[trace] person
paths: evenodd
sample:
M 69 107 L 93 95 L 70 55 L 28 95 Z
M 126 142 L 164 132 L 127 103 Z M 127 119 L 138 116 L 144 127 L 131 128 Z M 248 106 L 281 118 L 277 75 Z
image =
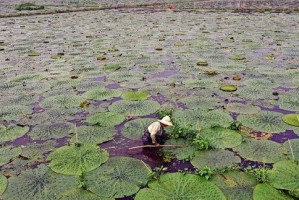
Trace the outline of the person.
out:
M 153 124 L 150 124 L 142 137 L 142 141 L 144 145 L 154 145 L 158 146 L 165 143 L 166 138 L 166 134 L 164 128 L 166 128 L 168 126 L 173 126 L 173 125 L 169 116 L 166 116 L 162 118 L 162 119 L 152 123 Z

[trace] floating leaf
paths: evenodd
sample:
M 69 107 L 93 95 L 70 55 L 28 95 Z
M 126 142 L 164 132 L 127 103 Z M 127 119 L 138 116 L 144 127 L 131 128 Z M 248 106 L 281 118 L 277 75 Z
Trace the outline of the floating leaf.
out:
M 16 120 L 26 116 L 32 113 L 32 108 L 27 106 L 17 105 L 13 105 L 9 106 L 5 106 L 0 108 L 0 120 L 5 120 L 7 121 Z
M 69 146 L 64 146 L 57 149 L 48 156 L 48 161 L 50 161 L 49 166 L 52 170 L 58 173 L 69 175 L 82 175 L 82 173 L 91 171 L 95 169 L 105 162 L 106 162 L 109 156 L 107 151 L 101 149 L 99 150 L 96 146 L 88 144 L 77 144 Z
M 255 186 L 253 193 L 253 200 L 266 200 L 264 199 L 271 200 L 292 200 L 293 198 L 274 188 L 270 185 L 266 183 L 262 183 L 264 184 L 259 184 Z
M 192 174 L 172 173 L 168 173 L 160 176 L 159 180 L 149 183 L 149 187 L 141 190 L 136 194 L 135 200 L 157 200 L 157 199 L 161 200 L 176 199 L 193 200 L 197 199 L 206 200 L 214 199 L 212 200 L 222 200 L 227 199 L 222 192 L 217 186 L 201 177 Z
M 105 64 L 103 68 L 103 70 L 108 71 L 115 71 L 120 69 L 121 68 L 120 64 L 116 63 L 107 63 L 109 64 Z
M 257 106 L 250 105 L 246 104 L 238 103 L 228 103 L 226 106 L 226 110 L 229 110 L 227 111 L 241 114 L 255 114 L 261 111 L 261 109 Z
M 106 112 L 102 113 L 97 113 L 88 117 L 87 117 L 86 121 L 90 124 L 92 125 L 96 125 L 104 127 L 113 126 L 121 123 L 125 120 L 125 116 L 122 115 L 117 113 L 111 112 Z
M 48 123 L 35 126 L 28 134 L 32 139 L 36 139 L 45 140 L 53 138 L 59 138 L 67 136 L 69 136 L 69 134 L 74 132 L 74 125 L 71 123 L 67 123 Z
M 29 127 L 27 126 L 22 126 L 14 125 L 8 126 L 6 127 L 0 124 L 0 142 L 8 141 L 13 140 L 22 136 L 27 132 L 29 131 Z
M 19 147 L 13 148 L 15 147 L 8 146 L 4 146 L 6 147 L 1 147 L 0 150 L 0 166 L 1 166 L 11 161 L 11 159 L 12 159 L 20 155 L 21 153 L 21 148 Z
M 196 63 L 197 65 L 198 66 L 208 66 L 208 62 L 203 59 L 198 59 L 200 60 Z
M 22 157 L 27 158 L 33 160 L 38 159 L 43 157 L 43 154 L 48 153 L 48 152 L 53 150 L 54 148 L 55 142 L 51 141 L 49 141 L 42 144 L 31 144 L 24 147 L 22 147 L 22 151 L 21 153 Z
M 255 161 L 257 161 L 267 163 L 273 163 L 277 162 L 286 158 L 284 154 L 285 150 L 282 146 L 282 145 L 272 141 L 266 140 L 261 140 L 249 139 L 251 140 L 247 140 L 240 145 L 234 148 L 233 147 L 234 151 L 238 152 L 240 156 L 248 160 Z
M 148 98 L 149 94 L 147 91 L 127 91 L 129 92 L 125 92 L 122 96 L 123 99 L 126 100 L 136 101 L 140 100 L 144 100 Z
M 70 108 L 79 107 L 81 102 L 83 102 L 85 99 L 81 97 L 76 95 L 66 94 L 61 94 L 63 95 L 52 96 L 45 99 L 40 103 L 40 106 L 43 108 L 53 108 L 66 109 Z
M 121 95 L 121 91 L 117 90 L 113 90 L 102 88 L 98 88 L 96 89 L 88 90 L 87 92 L 83 94 L 83 97 L 87 99 L 96 100 L 102 100 L 111 99 L 113 97 L 119 97 Z
M 257 183 L 256 178 L 253 176 L 243 172 L 237 171 L 230 171 L 222 174 L 218 174 L 214 176 L 213 176 L 211 181 L 219 187 L 223 192 L 226 195 L 227 199 L 236 200 L 242 199 L 243 200 L 252 200 L 253 196 L 253 188 Z
M 160 108 L 160 104 L 158 102 L 149 100 L 139 101 L 131 101 L 121 100 L 123 101 L 118 101 L 114 103 L 108 107 L 109 111 L 118 113 L 123 114 L 129 116 L 142 116 L 154 113 L 155 112 Z
M 6 190 L 8 182 L 6 177 L 4 175 L 0 174 L 0 195 L 2 195 L 5 190 Z
M 192 88 L 210 88 L 217 87 L 218 85 L 217 81 L 209 79 L 188 79 L 183 83 L 187 86 L 185 87 Z
M 241 160 L 239 157 L 235 156 L 233 152 L 227 151 L 228 150 L 216 149 L 218 150 L 214 150 L 200 151 L 196 152 L 194 158 L 191 160 L 191 164 L 198 169 L 200 169 L 206 166 L 219 169 L 227 167 L 232 167 L 241 162 Z
M 288 115 L 284 115 L 282 118 L 283 121 L 288 124 L 294 126 L 298 126 L 299 128 L 299 114 L 286 114 Z
M 266 99 L 268 99 L 272 97 L 272 89 L 261 88 L 243 87 L 238 89 L 237 94 L 241 97 L 251 100 Z
M 299 139 L 293 139 L 288 141 L 287 140 L 284 144 L 283 142 L 283 147 L 285 147 L 287 149 L 288 153 L 288 157 L 291 159 L 293 159 L 299 160 Z M 294 158 L 293 157 L 294 154 Z
M 244 84 L 252 88 L 262 89 L 264 88 L 268 89 L 266 88 L 274 88 L 278 85 L 269 80 L 265 79 L 248 79 L 243 82 L 243 84 Z
M 237 87 L 233 85 L 222 85 L 220 88 L 220 90 L 228 92 L 232 92 L 237 90 Z
M 90 172 L 86 174 L 87 186 L 88 190 L 100 196 L 115 198 L 129 196 L 135 193 L 143 186 L 147 183 L 147 179 L 149 174 L 151 170 L 145 163 L 137 159 L 128 157 L 112 157 L 104 164 L 95 170 Z
M 214 67 L 212 68 L 218 70 L 220 72 L 238 72 L 243 71 L 247 68 L 246 67 L 245 65 L 237 64 L 219 64 Z
M 112 127 L 107 127 L 89 126 L 81 126 L 77 128 L 78 140 L 80 143 L 87 144 L 100 144 L 107 141 L 112 140 L 116 134 L 116 132 L 114 128 Z M 72 144 L 73 143 L 77 143 L 77 139 L 75 133 L 71 139 Z
M 299 95 L 297 94 L 291 94 L 289 95 L 284 95 L 280 96 L 279 100 L 278 100 L 280 108 L 282 109 L 294 111 L 299 111 Z
M 245 126 L 250 128 L 254 130 L 265 132 L 271 132 L 275 133 L 284 132 L 289 127 L 282 120 L 283 115 L 279 113 L 266 111 L 263 111 L 253 115 L 239 115 L 237 119 L 240 122 Z
M 209 144 L 215 148 L 222 148 L 222 149 L 235 147 L 241 144 L 242 142 L 242 137 L 238 131 L 233 130 L 226 128 L 218 127 L 215 127 L 207 129 L 202 129 L 199 134 L 202 137 L 206 139 L 211 143 Z
M 174 148 L 170 147 L 163 147 L 163 151 L 170 152 L 174 154 L 178 160 L 191 160 L 194 156 L 195 153 L 197 149 L 196 147 L 189 144 L 186 140 L 182 139 L 176 139 L 178 140 L 172 139 L 168 139 L 165 144 L 177 145 L 181 145 L 183 147 L 178 147 Z
M 125 124 L 123 129 L 122 130 L 122 134 L 123 136 L 132 140 L 139 140 L 142 136 L 147 128 L 152 122 L 156 121 L 156 119 L 148 118 L 140 118 L 142 119 L 137 119 L 130 121 L 126 123 Z
M 235 56 L 231 56 L 230 59 L 233 60 L 244 60 L 247 58 L 245 56 L 239 55 L 233 55 Z
M 6 190 L 3 195 L 3 198 L 7 200 L 22 200 L 26 199 L 37 200 L 45 199 L 50 200 L 55 200 L 60 198 L 63 192 L 72 188 L 78 187 L 79 182 L 79 178 L 76 176 L 63 176 L 55 173 L 49 170 L 47 166 L 42 164 L 37 167 L 39 168 L 33 169 L 29 169 L 21 173 L 21 175 L 14 177 L 10 177 L 8 181 L 8 186 Z
M 196 110 L 197 109 L 211 109 L 217 107 L 215 106 L 219 106 L 219 100 L 215 98 L 202 96 L 203 97 L 190 97 L 179 100 L 181 102 L 186 104 L 188 108 Z
M 273 165 L 273 169 L 269 171 L 269 175 L 270 183 L 274 188 L 280 189 L 294 191 L 299 189 L 299 164 L 291 160 L 285 160 L 276 163 Z
M 32 73 L 28 74 L 20 74 L 10 79 L 11 82 L 24 83 L 25 81 L 25 83 L 33 81 L 42 79 L 43 77 L 43 76 L 37 73 Z
M 137 80 L 141 80 L 142 76 L 141 74 L 135 72 L 125 71 L 118 71 L 116 72 L 115 72 L 109 75 L 109 79 L 114 80 L 118 82 L 127 81 Z
M 77 189 L 73 189 L 68 191 L 64 193 L 63 194 L 61 199 L 58 200 L 114 200 L 114 198 L 107 198 L 96 195 L 93 193 L 87 190 L 81 189 L 83 188 L 79 188 Z

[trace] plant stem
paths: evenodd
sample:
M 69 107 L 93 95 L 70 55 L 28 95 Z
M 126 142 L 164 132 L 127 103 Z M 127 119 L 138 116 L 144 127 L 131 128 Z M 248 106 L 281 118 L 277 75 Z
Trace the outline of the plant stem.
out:
M 295 159 L 293 151 L 290 140 L 288 138 L 288 141 L 290 148 L 293 159 L 294 161 Z

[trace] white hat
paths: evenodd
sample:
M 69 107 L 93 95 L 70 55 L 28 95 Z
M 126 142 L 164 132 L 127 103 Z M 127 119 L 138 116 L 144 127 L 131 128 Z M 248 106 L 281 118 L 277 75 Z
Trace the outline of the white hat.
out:
M 163 124 L 170 126 L 174 126 L 173 125 L 169 116 L 166 116 L 161 119 L 163 120 L 157 120 Z

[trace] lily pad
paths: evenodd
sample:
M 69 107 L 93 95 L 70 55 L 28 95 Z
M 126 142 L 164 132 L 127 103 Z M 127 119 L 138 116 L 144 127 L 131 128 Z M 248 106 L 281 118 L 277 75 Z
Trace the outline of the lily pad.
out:
M 98 88 L 96 89 L 88 90 L 87 92 L 83 94 L 83 97 L 87 99 L 96 100 L 102 100 L 111 99 L 113 97 L 118 97 L 120 96 L 122 92 L 118 90 L 113 90 L 102 88 Z
M 284 154 L 285 150 L 282 146 L 282 145 L 272 141 L 268 140 L 262 140 L 248 139 L 240 145 L 232 149 L 237 152 L 238 152 L 240 156 L 248 160 L 255 161 L 257 161 L 267 163 L 274 163 L 287 158 Z
M 7 188 L 3 195 L 3 198 L 9 200 L 24 200 L 24 198 L 34 200 L 42 200 L 40 199 L 54 200 L 59 199 L 64 191 L 71 189 L 69 188 L 74 188 L 78 187 L 79 182 L 79 178 L 76 176 L 64 176 L 57 174 L 50 170 L 47 166 L 42 164 L 35 169 L 29 169 L 23 172 L 18 176 L 14 176 L 9 178 Z
M 269 132 L 276 133 L 283 132 L 288 129 L 289 126 L 282 121 L 282 117 L 283 115 L 279 113 L 266 111 L 262 111 L 253 115 L 239 115 L 237 118 L 238 121 L 242 123 L 242 125 L 243 125 L 257 131 Z
M 144 100 L 148 98 L 149 97 L 149 93 L 146 91 L 127 91 L 129 92 L 125 92 L 122 96 L 123 99 L 126 100 L 136 101 L 140 100 Z
M 290 125 L 299 127 L 299 114 L 286 114 L 288 115 L 284 115 L 282 118 L 282 120 L 286 123 Z
M 0 195 L 2 195 L 5 190 L 6 190 L 8 182 L 6 177 L 4 175 L 0 174 Z
M 188 108 L 196 110 L 199 109 L 212 109 L 219 105 L 219 100 L 215 98 L 202 96 L 203 97 L 190 97 L 179 100 L 181 102 L 186 104 Z
M 196 62 L 197 66 L 208 66 L 208 62 L 202 59 L 200 59 L 197 63 Z
M 274 188 L 270 185 L 265 183 L 261 184 L 259 184 L 255 186 L 253 193 L 253 200 L 266 200 L 264 199 L 271 200 L 292 200 L 293 198 L 287 195 L 281 191 L 278 190 Z
M 48 141 L 42 144 L 31 144 L 24 147 L 22 147 L 21 157 L 29 159 L 34 160 L 39 159 L 43 157 L 43 154 L 47 153 L 53 150 L 54 148 L 55 142 L 51 141 Z
M 226 110 L 229 110 L 227 111 L 241 114 L 255 114 L 261 111 L 261 109 L 257 106 L 250 105 L 246 104 L 238 103 L 228 103 L 226 106 Z
M 233 85 L 222 85 L 220 88 L 220 90 L 228 92 L 232 92 L 237 90 L 237 87 Z
M 81 126 L 77 128 L 77 131 L 78 135 L 77 137 L 74 133 L 71 139 L 72 144 L 73 143 L 77 143 L 77 138 L 78 136 L 78 140 L 80 143 L 89 144 L 100 144 L 107 141 L 112 140 L 116 134 L 116 132 L 114 128 L 112 127 L 108 127 L 88 126 Z
M 6 127 L 0 124 L 0 142 L 8 141 L 13 140 L 22 136 L 27 132 L 29 131 L 29 127 L 27 126 L 22 126 L 14 125 L 8 126 Z
M 104 164 L 98 168 L 93 171 L 86 173 L 87 186 L 88 190 L 100 196 L 114 198 L 118 198 L 131 195 L 135 193 L 143 186 L 147 183 L 148 176 L 151 171 L 150 167 L 140 160 L 134 158 L 126 157 L 112 157 Z
M 299 161 L 299 139 L 293 139 L 288 141 L 287 140 L 284 144 L 283 142 L 283 147 L 287 148 L 288 154 L 289 159 L 294 159 L 295 157 L 295 159 Z M 293 157 L 294 154 L 294 158 Z
M 246 57 L 241 55 L 233 55 L 235 56 L 231 56 L 230 59 L 233 60 L 238 60 L 236 61 L 242 60 L 246 60 Z
M 121 100 L 123 101 L 118 101 L 114 103 L 108 107 L 109 111 L 119 113 L 128 116 L 142 116 L 154 113 L 160 108 L 160 104 L 158 102 L 150 100 L 138 101 L 131 101 Z
M 237 93 L 239 96 L 249 100 L 267 99 L 271 98 L 273 97 L 272 90 L 273 89 L 263 88 L 245 87 L 238 89 Z
M 54 108 L 65 109 L 79 107 L 81 102 L 83 102 L 85 99 L 81 97 L 76 95 L 66 94 L 61 94 L 63 95 L 52 96 L 45 99 L 40 103 L 40 106 L 43 108 Z
M 107 63 L 109 64 L 105 64 L 103 68 L 103 70 L 108 71 L 115 71 L 121 69 L 121 68 L 120 64 L 116 63 Z
M 74 125 L 71 123 L 65 122 L 67 123 L 47 123 L 35 126 L 28 134 L 32 139 L 46 140 L 48 139 L 55 138 L 59 138 L 67 136 L 72 133 L 74 132 Z
M 299 189 L 299 164 L 291 160 L 285 160 L 276 163 L 273 165 L 273 169 L 269 171 L 269 175 L 270 183 L 272 186 L 278 189 L 288 190 L 291 191 L 295 191 Z
M 188 79 L 184 81 L 184 85 L 185 83 L 186 87 L 191 88 L 210 88 L 217 87 L 218 85 L 217 81 L 212 79 L 213 80 L 209 79 Z
M 202 129 L 199 134 L 200 134 L 200 136 L 206 139 L 211 143 L 209 144 L 215 148 L 222 148 L 222 149 L 235 147 L 241 144 L 242 142 L 242 137 L 238 131 L 232 130 L 227 128 L 219 127 L 211 127 L 213 128 L 206 129 Z
M 265 79 L 256 79 L 252 78 L 254 79 L 248 79 L 243 82 L 243 84 L 244 84 L 252 88 L 262 89 L 265 88 L 273 88 L 277 86 L 277 84 L 276 84 L 272 81 Z
M 294 111 L 299 111 L 299 95 L 297 94 L 292 94 L 290 95 L 284 95 L 280 96 L 279 101 L 278 99 L 279 107 L 282 109 Z
M 178 145 L 182 145 L 182 147 L 178 147 L 174 148 L 170 147 L 163 147 L 163 151 L 170 152 L 175 155 L 175 157 L 179 160 L 189 160 L 193 159 L 195 153 L 197 149 L 196 147 L 189 144 L 186 140 L 182 139 L 168 139 L 165 144 Z
M 74 189 L 64 192 L 62 196 L 63 197 L 58 200 L 114 200 L 114 198 L 107 198 L 96 195 L 93 193 L 87 190 L 82 189 L 80 188 L 76 188 L 78 189 Z
M 9 162 L 14 158 L 15 158 L 21 154 L 21 149 L 22 148 L 18 147 L 5 146 L 6 147 L 1 147 L 0 150 L 0 166 L 1 166 Z
M 177 199 L 192 200 L 196 199 L 207 200 L 213 199 L 214 200 L 222 200 L 226 199 L 223 193 L 217 186 L 201 177 L 192 174 L 172 173 L 167 173 L 160 176 L 159 180 L 149 183 L 149 187 L 141 190 L 136 194 L 135 200 L 158 200 L 156 199 L 162 200 Z
M 132 140 L 139 140 L 142 136 L 144 133 L 146 129 L 152 122 L 156 121 L 156 119 L 150 118 L 140 118 L 142 119 L 137 119 L 129 121 L 130 122 L 125 123 L 124 127 L 122 130 L 122 134 L 123 136 Z
M 86 172 L 92 171 L 108 160 L 109 155 L 107 151 L 102 149 L 98 149 L 96 146 L 88 144 L 74 144 L 76 145 L 64 146 L 57 149 L 48 156 L 48 161 L 50 161 L 49 166 L 52 170 L 58 173 L 69 175 L 81 175 Z
M 90 124 L 93 125 L 97 125 L 103 127 L 115 126 L 116 125 L 121 123 L 125 120 L 125 116 L 124 115 L 112 112 L 105 112 L 103 113 L 97 113 L 87 117 L 86 121 Z
M 214 150 L 200 151 L 196 152 L 194 157 L 191 161 L 191 164 L 198 169 L 200 169 L 206 166 L 213 168 L 219 169 L 227 167 L 232 167 L 241 162 L 241 160 L 239 157 L 235 156 L 233 152 L 227 151 L 228 150 L 216 149 L 218 150 Z
M 13 105 L 9 106 L 5 106 L 0 108 L 0 120 L 7 120 L 5 121 L 17 120 L 28 115 L 32 113 L 32 108 L 28 106 L 16 105 Z
M 256 178 L 253 176 L 243 172 L 237 171 L 230 171 L 222 174 L 218 174 L 212 177 L 211 181 L 221 189 L 228 199 L 233 200 L 240 200 L 238 199 L 247 200 L 252 200 L 253 196 L 253 188 L 257 183 Z

